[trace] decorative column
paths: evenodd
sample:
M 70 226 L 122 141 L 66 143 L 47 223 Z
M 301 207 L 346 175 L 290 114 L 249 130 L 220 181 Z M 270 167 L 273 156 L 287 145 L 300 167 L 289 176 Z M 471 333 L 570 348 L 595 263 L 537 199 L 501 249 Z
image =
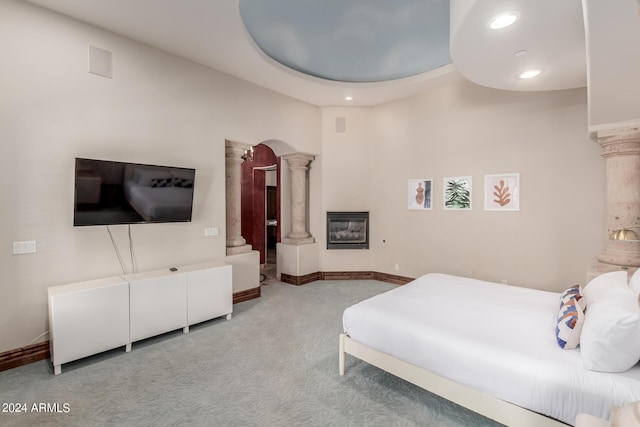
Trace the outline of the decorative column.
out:
M 302 153 L 292 153 L 294 154 L 283 155 L 282 159 L 286 160 L 289 167 L 291 179 L 291 231 L 286 238 L 283 239 L 283 243 L 298 245 L 303 244 L 313 243 L 314 239 L 307 230 L 307 172 L 309 163 L 314 160 L 315 156 Z
M 226 159 L 226 236 L 227 255 L 233 255 L 250 252 L 252 248 L 241 235 L 241 166 L 244 161 L 243 157 L 247 151 L 252 147 L 248 144 L 230 141 L 226 141 L 225 151 Z
M 640 226 L 640 128 L 636 127 L 613 129 L 598 132 L 598 142 L 604 149 L 602 156 L 606 159 L 607 234 L 608 238 L 605 250 L 598 256 L 598 260 L 603 263 L 624 268 L 635 267 L 640 267 L 640 241 L 635 237 L 631 240 L 614 239 L 612 234 L 618 230 L 630 228 L 637 233 Z M 607 266 L 601 266 L 600 270 L 606 269 Z

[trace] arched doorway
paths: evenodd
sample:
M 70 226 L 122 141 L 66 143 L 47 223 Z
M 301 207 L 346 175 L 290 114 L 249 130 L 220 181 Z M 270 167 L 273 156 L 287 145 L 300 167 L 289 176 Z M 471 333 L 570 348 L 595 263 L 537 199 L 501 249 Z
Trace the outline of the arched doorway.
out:
M 241 213 L 241 225 L 242 235 L 255 251 L 260 251 L 260 263 L 268 276 L 275 277 L 276 267 L 276 244 L 281 240 L 280 201 L 280 173 L 281 167 L 280 160 L 269 146 L 262 143 L 253 147 L 253 159 L 242 163 Z

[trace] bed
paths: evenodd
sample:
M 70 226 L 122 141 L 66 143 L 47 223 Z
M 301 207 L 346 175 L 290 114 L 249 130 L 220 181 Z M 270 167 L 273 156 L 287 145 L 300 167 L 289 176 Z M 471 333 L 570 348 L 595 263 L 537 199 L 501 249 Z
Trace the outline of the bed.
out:
M 164 168 L 144 167 L 137 166 L 125 171 L 124 194 L 129 205 L 146 221 L 186 221 L 191 219 L 193 195 L 193 173 L 188 171 L 184 172 L 168 171 Z
M 428 274 L 408 284 L 348 307 L 343 314 L 344 333 L 340 335 L 339 364 L 340 374 L 344 375 L 346 353 L 354 356 L 432 392 L 506 425 L 521 426 L 548 426 L 573 425 L 577 414 L 586 413 L 607 419 L 612 406 L 640 400 L 640 365 L 619 373 L 604 373 L 584 369 L 579 348 L 568 350 L 559 347 L 554 332 L 558 316 L 560 294 L 441 274 Z

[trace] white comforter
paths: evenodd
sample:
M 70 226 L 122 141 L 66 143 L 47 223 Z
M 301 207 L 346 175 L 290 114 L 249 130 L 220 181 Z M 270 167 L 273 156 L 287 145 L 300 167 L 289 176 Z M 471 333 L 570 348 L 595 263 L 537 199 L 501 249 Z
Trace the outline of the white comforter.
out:
M 625 373 L 611 374 L 589 371 L 582 368 L 580 350 L 563 350 L 557 345 L 554 331 L 559 308 L 559 294 L 440 274 L 428 274 L 408 284 L 366 300 L 346 309 L 343 316 L 344 331 L 356 341 L 452 380 L 517 405 L 552 417 L 573 425 L 577 413 L 587 413 L 608 419 L 611 405 L 640 400 L 640 364 Z

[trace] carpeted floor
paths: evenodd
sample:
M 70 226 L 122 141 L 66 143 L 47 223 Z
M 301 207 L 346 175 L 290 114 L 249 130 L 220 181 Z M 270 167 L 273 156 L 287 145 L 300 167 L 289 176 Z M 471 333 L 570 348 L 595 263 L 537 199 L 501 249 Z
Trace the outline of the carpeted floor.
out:
M 262 285 L 267 284 L 273 281 L 277 281 L 276 249 L 268 249 L 266 255 L 265 263 L 260 266 L 260 281 Z
M 235 305 L 232 320 L 217 319 L 192 327 L 190 333 L 174 332 L 133 344 L 132 353 L 119 349 L 64 365 L 60 376 L 53 376 L 50 361 L 43 361 L 0 373 L 0 425 L 5 426 L 315 426 L 497 426 L 493 422 L 414 386 L 347 355 L 346 374 L 342 378 L 338 373 L 338 335 L 341 331 L 341 313 L 349 305 L 394 287 L 382 282 L 364 281 L 320 281 L 297 287 L 272 281 L 261 287 L 263 297 Z M 6 413 L 9 404 L 25 404 L 27 413 Z M 34 404 L 44 412 L 33 411 Z

